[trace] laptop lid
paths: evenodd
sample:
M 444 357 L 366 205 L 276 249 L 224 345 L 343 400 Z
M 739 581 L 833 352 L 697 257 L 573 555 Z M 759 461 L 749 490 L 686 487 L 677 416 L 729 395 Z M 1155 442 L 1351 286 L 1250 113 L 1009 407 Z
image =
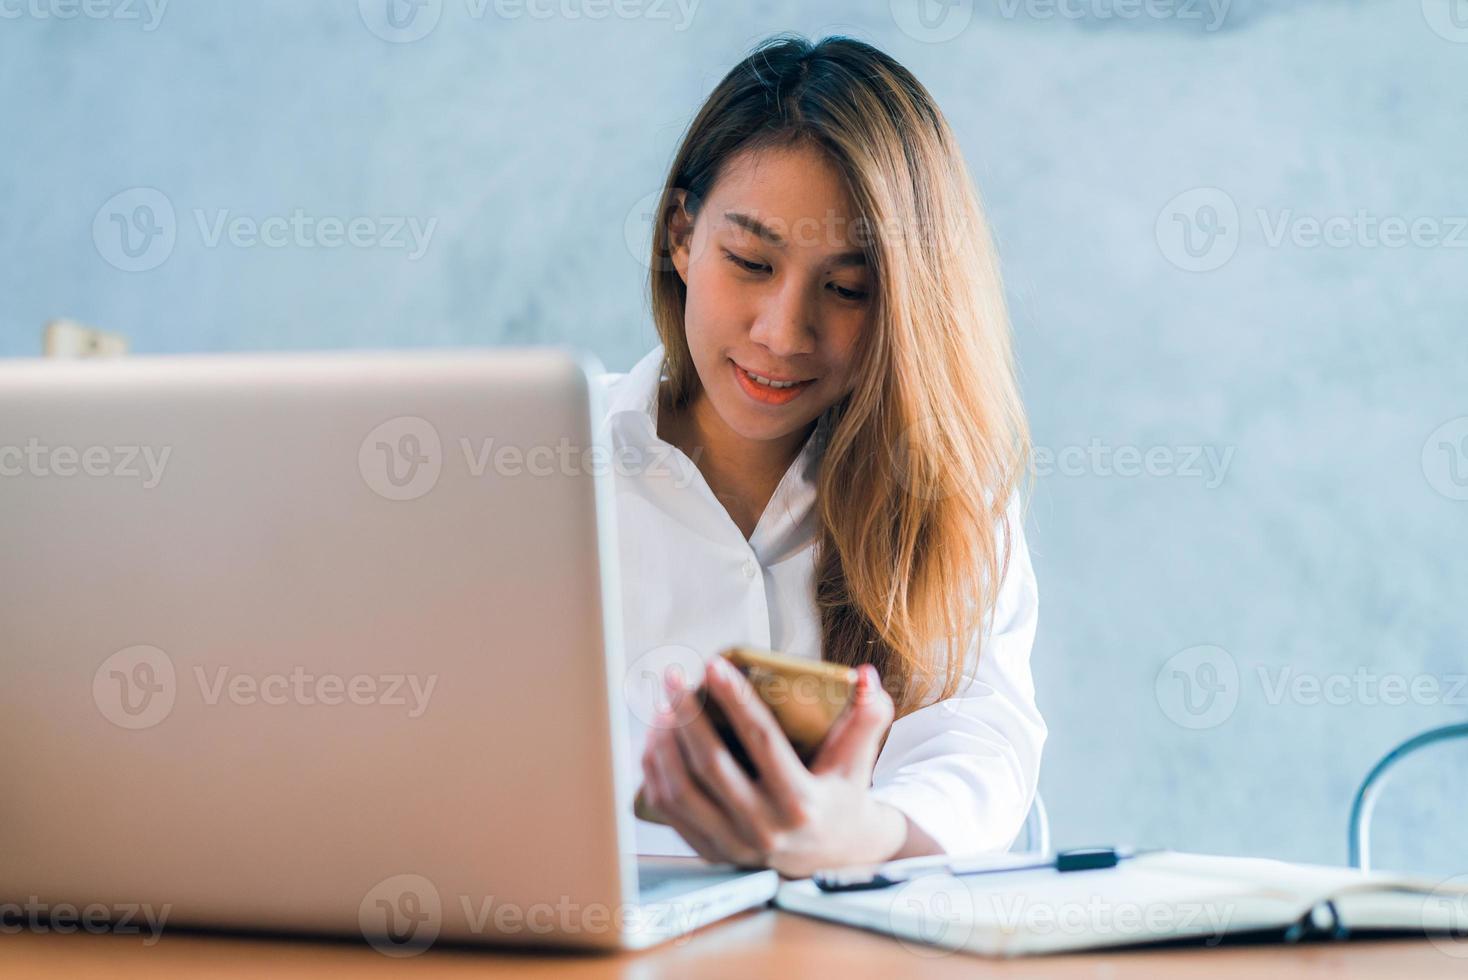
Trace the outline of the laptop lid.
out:
M 378 934 L 406 943 L 450 939 L 616 946 L 620 922 L 589 928 L 576 910 L 557 912 L 549 932 L 506 912 L 630 902 L 636 893 L 631 820 L 616 807 L 625 736 L 613 511 L 592 359 L 562 348 L 505 350 L 130 358 L 108 362 L 0 361 L 0 736 L 8 750 L 0 755 L 0 901 L 167 909 L 171 924 Z

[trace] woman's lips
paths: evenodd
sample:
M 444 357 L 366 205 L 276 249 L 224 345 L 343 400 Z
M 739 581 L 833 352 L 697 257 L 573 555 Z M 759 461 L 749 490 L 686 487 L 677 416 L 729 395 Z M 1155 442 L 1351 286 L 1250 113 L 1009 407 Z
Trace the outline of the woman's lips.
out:
M 746 371 L 730 359 L 731 368 L 739 385 L 750 398 L 763 404 L 774 405 L 784 405 L 795 399 L 809 387 L 815 379 L 807 380 L 787 388 L 775 388 L 761 384 L 753 380 Z

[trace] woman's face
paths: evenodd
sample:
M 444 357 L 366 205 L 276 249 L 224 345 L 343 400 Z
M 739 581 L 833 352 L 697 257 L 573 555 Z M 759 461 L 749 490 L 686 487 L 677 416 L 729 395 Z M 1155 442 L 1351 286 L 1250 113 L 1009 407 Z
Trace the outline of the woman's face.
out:
M 856 213 L 842 175 L 818 149 L 804 147 L 747 152 L 730 160 L 689 230 L 687 214 L 678 209 L 670 227 L 674 263 L 687 288 L 685 326 L 688 345 L 706 396 L 724 425 L 749 440 L 777 440 L 805 428 L 852 389 L 855 341 L 871 324 L 875 302 L 875 276 L 865 263 L 860 229 L 851 227 Z M 778 382 L 800 382 L 788 388 L 765 386 L 750 374 Z

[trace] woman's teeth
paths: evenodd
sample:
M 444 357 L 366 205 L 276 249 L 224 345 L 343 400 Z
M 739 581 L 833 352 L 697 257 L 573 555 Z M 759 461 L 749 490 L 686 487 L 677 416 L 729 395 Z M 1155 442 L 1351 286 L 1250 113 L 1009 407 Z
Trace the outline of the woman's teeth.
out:
M 784 382 L 773 381 L 753 373 L 746 370 L 745 374 L 758 383 L 765 386 L 778 389 L 792 387 L 803 382 L 794 381 Z

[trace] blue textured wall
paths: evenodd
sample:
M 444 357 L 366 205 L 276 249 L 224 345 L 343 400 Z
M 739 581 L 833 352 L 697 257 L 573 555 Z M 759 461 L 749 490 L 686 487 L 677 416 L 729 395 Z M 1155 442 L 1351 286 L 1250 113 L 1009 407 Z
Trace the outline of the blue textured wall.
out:
M 1468 714 L 1468 435 L 1468 7 L 1464 0 L 1280 3 L 1211 0 L 1012 0 L 929 2 L 926 21 L 907 3 L 626 1 L 642 17 L 597 17 L 583 0 L 487 7 L 474 0 L 431 0 L 396 34 L 384 19 L 386 0 L 214 4 L 91 0 L 94 15 L 62 19 L 68 0 L 0 0 L 0 356 L 36 353 L 41 322 L 61 314 L 127 333 L 140 352 L 572 341 L 620 371 L 654 341 L 645 306 L 641 213 L 701 97 L 750 45 L 774 30 L 854 34 L 891 51 L 931 87 L 962 139 L 1002 248 L 1041 471 L 1029 521 L 1044 605 L 1035 666 L 1053 734 L 1043 779 L 1061 844 L 1116 840 L 1341 862 L 1349 793 L 1375 757 L 1411 731 Z M 1380 811 L 1382 862 L 1408 868 L 1467 869 L 1468 749 L 1446 749 L 1406 766 Z M 280 247 L 252 240 L 249 222 L 263 223 Z

